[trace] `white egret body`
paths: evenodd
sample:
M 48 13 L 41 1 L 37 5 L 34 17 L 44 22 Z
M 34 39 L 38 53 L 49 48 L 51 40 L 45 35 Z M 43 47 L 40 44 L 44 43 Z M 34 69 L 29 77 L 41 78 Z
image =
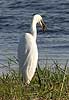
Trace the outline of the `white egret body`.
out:
M 23 79 L 25 82 L 25 83 L 29 84 L 33 77 L 37 66 L 38 58 L 38 51 L 36 41 L 37 34 L 37 30 L 36 27 L 37 23 L 40 24 L 43 29 L 45 29 L 45 25 L 41 16 L 37 14 L 37 16 L 36 14 L 33 18 L 32 25 L 32 29 L 31 33 L 26 33 L 21 37 L 18 47 L 18 55 L 19 67 L 21 74 L 22 72 Z

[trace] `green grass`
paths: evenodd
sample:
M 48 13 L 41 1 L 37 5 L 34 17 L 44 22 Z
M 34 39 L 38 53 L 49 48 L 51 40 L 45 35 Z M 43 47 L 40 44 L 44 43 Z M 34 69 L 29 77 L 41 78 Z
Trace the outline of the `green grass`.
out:
M 19 73 L 13 70 L 12 70 L 8 73 L 5 75 L 3 73 L 1 77 L 0 75 L 0 100 L 69 100 L 69 74 L 68 72 L 69 68 L 67 68 L 67 62 L 66 64 L 64 68 L 65 69 L 61 69 L 61 65 L 60 67 L 55 61 L 54 64 L 54 68 L 51 66 L 46 65 L 42 70 L 38 65 L 38 69 L 37 69 L 35 74 L 30 84 L 28 85 L 23 84 L 22 80 L 21 82 L 21 78 L 19 74 Z

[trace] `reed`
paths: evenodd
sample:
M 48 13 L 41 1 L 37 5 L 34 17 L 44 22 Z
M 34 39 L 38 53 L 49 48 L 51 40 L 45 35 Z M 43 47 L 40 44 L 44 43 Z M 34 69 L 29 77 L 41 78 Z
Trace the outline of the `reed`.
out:
M 14 70 L 10 69 L 10 65 L 11 61 L 10 63 L 11 59 L 8 64 L 9 65 L 7 65 L 10 70 L 9 69 L 9 73 L 4 74 L 4 72 L 0 77 L 0 100 L 69 100 L 69 72 L 68 74 L 69 70 L 69 66 L 68 68 L 67 65 L 68 61 L 67 61 L 65 66 L 63 70 L 59 64 L 57 64 L 57 62 L 53 61 L 54 65 L 54 67 L 46 65 L 45 67 L 41 69 L 40 66 L 41 65 L 39 65 L 31 82 L 29 85 L 25 85 L 21 80 L 21 76 L 20 76 L 19 72 L 18 72 Z

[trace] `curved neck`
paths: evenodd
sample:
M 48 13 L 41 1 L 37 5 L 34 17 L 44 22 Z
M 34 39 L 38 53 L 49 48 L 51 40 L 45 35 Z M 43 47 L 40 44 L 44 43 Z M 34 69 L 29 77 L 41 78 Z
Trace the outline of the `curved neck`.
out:
M 32 30 L 32 34 L 36 42 L 37 33 L 36 24 L 37 24 L 36 21 L 33 20 L 32 23 L 32 28 L 31 26 Z

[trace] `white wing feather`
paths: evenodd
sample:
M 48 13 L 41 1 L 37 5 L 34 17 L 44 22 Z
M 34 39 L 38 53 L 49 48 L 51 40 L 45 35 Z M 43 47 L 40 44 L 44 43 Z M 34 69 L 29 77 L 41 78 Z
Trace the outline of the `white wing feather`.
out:
M 27 33 L 21 37 L 18 48 L 18 57 L 20 69 L 22 72 L 23 76 L 26 82 L 28 79 L 28 81 L 32 81 L 31 80 L 35 72 L 37 64 L 38 58 L 38 52 L 36 42 L 33 37 L 30 33 Z

